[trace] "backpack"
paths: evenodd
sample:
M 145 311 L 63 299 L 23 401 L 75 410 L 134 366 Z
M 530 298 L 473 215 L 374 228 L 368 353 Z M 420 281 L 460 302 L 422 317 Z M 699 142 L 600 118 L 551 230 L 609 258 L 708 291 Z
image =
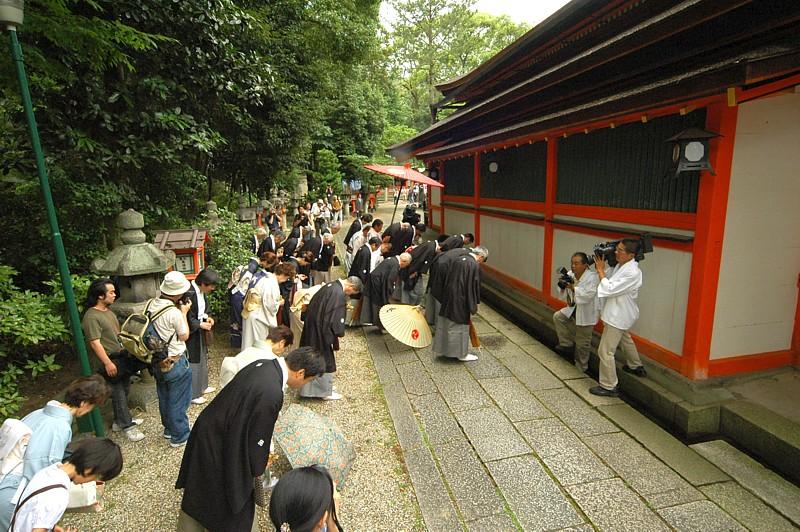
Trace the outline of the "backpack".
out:
M 173 307 L 167 306 L 151 315 L 149 308 L 155 299 L 150 299 L 142 312 L 131 314 L 124 322 L 118 335 L 118 339 L 126 351 L 132 356 L 147 364 L 160 361 L 167 357 L 167 348 L 175 334 L 165 341 L 158 335 L 153 322 Z

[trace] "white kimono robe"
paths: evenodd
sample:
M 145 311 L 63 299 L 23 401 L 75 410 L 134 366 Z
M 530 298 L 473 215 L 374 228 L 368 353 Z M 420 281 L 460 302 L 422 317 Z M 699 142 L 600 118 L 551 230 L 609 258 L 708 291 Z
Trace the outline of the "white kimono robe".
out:
M 242 350 L 254 345 L 255 340 L 265 340 L 271 328 L 277 327 L 277 314 L 281 297 L 279 285 L 275 276 L 271 273 L 267 273 L 267 275 L 261 278 L 251 290 L 254 290 L 261 300 L 260 306 L 243 319 L 242 342 Z

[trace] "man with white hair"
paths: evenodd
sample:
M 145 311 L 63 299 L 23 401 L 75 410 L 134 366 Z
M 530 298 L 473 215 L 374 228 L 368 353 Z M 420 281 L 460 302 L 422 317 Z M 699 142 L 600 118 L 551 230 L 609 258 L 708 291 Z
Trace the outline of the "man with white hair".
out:
M 488 251 L 485 247 L 477 246 L 468 253 L 460 256 L 450 264 L 440 302 L 441 305 L 436 323 L 436 333 L 433 346 L 434 355 L 458 359 L 463 362 L 474 361 L 479 358 L 469 352 L 470 343 L 469 326 L 471 315 L 476 314 L 480 300 L 480 266 L 488 257 Z
M 390 300 L 397 287 L 401 283 L 400 274 L 401 269 L 408 267 L 411 262 L 412 258 L 409 253 L 402 253 L 396 256 L 387 258 L 382 262 L 370 273 L 369 280 L 369 286 L 367 291 L 370 305 L 369 313 L 370 315 L 365 321 L 373 324 L 377 326 L 379 332 L 383 333 L 383 329 L 380 320 L 379 312 L 381 307 L 390 303 Z

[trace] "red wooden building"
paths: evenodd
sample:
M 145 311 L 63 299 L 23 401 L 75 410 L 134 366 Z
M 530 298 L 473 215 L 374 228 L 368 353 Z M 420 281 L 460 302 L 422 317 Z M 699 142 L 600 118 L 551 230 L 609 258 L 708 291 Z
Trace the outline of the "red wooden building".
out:
M 446 233 L 471 232 L 493 252 L 486 269 L 494 277 L 552 309 L 560 307 L 554 271 L 576 251 L 590 252 L 596 242 L 649 232 L 654 236 L 654 251 L 641 263 L 645 282 L 639 298 L 641 317 L 633 330 L 641 353 L 693 380 L 798 364 L 800 341 L 798 290 L 800 255 L 800 2 L 769 0 L 574 0 L 474 71 L 438 87 L 444 96 L 441 105 L 458 108 L 457 112 L 390 150 L 400 161 L 416 155 L 446 186 L 431 192 L 429 219 L 434 227 Z M 674 173 L 669 138 L 692 126 L 720 134 L 708 143 L 713 171 Z

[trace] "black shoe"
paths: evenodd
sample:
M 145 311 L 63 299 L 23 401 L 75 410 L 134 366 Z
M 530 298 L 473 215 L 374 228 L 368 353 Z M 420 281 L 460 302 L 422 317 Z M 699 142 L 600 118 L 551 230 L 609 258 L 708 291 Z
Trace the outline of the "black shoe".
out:
M 567 347 L 559 345 L 556 345 L 553 349 L 557 354 L 568 357 L 572 355 L 573 353 L 573 347 Z
M 590 387 L 589 392 L 594 395 L 608 397 L 619 397 L 619 392 L 616 387 L 610 390 L 606 389 L 601 386 L 595 386 L 591 388 Z
M 635 368 L 630 368 L 626 363 L 623 367 L 623 370 L 628 373 L 632 374 L 638 377 L 646 377 L 647 375 L 646 369 L 642 365 Z

